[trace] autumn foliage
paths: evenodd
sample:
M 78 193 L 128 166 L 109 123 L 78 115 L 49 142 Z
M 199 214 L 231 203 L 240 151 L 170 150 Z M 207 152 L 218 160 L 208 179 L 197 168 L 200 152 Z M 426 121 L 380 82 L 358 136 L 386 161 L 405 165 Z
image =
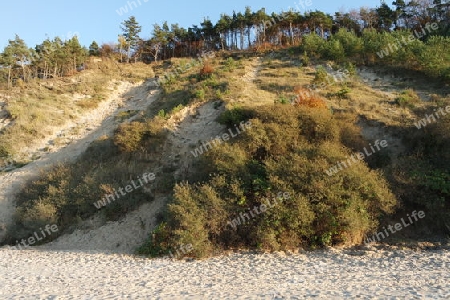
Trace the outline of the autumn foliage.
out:
M 326 101 L 325 103 L 324 99 L 312 91 L 303 87 L 299 86 L 295 86 L 297 87 L 294 87 L 294 93 L 296 94 L 296 98 L 294 102 L 297 105 L 304 106 L 312 108 L 327 108 Z
M 200 71 L 200 76 L 204 78 L 209 77 L 214 73 L 214 68 L 210 63 L 206 62 Z

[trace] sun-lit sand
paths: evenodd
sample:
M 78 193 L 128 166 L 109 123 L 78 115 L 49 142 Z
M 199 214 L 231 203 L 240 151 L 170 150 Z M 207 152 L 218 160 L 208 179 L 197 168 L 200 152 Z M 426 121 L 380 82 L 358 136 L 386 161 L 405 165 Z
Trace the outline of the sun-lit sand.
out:
M 339 250 L 319 251 L 289 255 L 279 254 L 236 254 L 199 261 L 186 262 L 163 259 L 152 260 L 114 254 L 87 252 L 58 252 L 33 250 L 23 251 L 0 249 L 0 299 L 296 299 L 305 298 L 332 299 L 355 298 L 397 299 L 450 298 L 450 251 L 444 250 L 419 252 L 410 250 L 383 250 L 371 248 L 364 250 Z

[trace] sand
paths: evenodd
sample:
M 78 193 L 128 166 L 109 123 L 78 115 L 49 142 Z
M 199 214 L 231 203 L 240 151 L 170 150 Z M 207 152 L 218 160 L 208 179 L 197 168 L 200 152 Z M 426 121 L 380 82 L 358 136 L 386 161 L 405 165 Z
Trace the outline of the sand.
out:
M 446 250 L 424 251 L 402 250 L 389 251 L 372 248 L 366 250 L 335 250 L 308 252 L 297 254 L 234 254 L 201 261 L 174 261 L 167 259 L 152 260 L 123 255 L 87 252 L 68 252 L 28 250 L 24 251 L 0 249 L 0 299 L 295 299 L 306 298 L 329 299 L 359 298 L 364 299 L 450 299 L 450 251 Z
M 13 215 L 15 210 L 14 203 L 14 196 L 25 184 L 39 175 L 41 171 L 46 170 L 58 163 L 69 162 L 73 161 L 83 153 L 91 143 L 104 135 L 111 135 L 117 126 L 115 118 L 119 113 L 127 111 L 143 111 L 159 97 L 159 92 L 153 89 L 153 79 L 148 81 L 134 84 L 127 82 L 119 82 L 117 89 L 110 88 L 111 92 L 107 98 L 95 109 L 85 113 L 76 120 L 69 120 L 62 126 L 53 129 L 53 134 L 37 142 L 26 151 L 32 153 L 40 158 L 30 163 L 23 167 L 4 174 L 0 174 L 0 244 L 6 235 L 7 229 L 13 221 Z M 62 145 L 52 145 L 55 139 L 63 136 L 69 143 Z M 140 115 L 136 114 L 126 121 L 131 121 Z M 41 150 L 52 144 L 50 151 Z

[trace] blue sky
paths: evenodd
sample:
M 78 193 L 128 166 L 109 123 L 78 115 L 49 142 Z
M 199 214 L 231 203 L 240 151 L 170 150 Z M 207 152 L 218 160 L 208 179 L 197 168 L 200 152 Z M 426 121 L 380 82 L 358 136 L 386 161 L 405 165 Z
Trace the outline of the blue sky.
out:
M 309 0 L 312 5 L 307 6 L 308 0 L 250 0 L 240 1 L 230 0 L 226 1 L 206 0 L 181 1 L 151 0 L 79 0 L 75 1 L 55 0 L 38 1 L 34 0 L 22 0 L 20 1 L 3 1 L 2 6 L 2 16 L 0 20 L 0 52 L 7 43 L 8 39 L 13 39 L 16 33 L 27 42 L 28 47 L 32 47 L 49 37 L 59 36 L 63 38 L 69 38 L 75 34 L 79 36 L 81 43 L 87 47 L 94 39 L 99 43 L 115 42 L 120 31 L 120 23 L 132 15 L 136 16 L 137 20 L 143 28 L 141 37 L 146 38 L 151 35 L 152 25 L 167 20 L 169 24 L 178 23 L 185 28 L 200 23 L 204 17 L 209 17 L 214 23 L 221 13 L 232 14 L 233 10 L 244 12 L 245 6 L 249 6 L 255 11 L 265 6 L 267 12 L 287 10 L 297 7 L 302 11 L 309 10 L 320 10 L 332 14 L 342 8 L 347 9 L 364 6 L 375 7 L 380 5 L 380 0 L 367 0 L 363 1 L 349 0 Z M 127 2 L 135 1 L 138 7 L 121 16 L 117 12 L 121 7 L 128 6 Z

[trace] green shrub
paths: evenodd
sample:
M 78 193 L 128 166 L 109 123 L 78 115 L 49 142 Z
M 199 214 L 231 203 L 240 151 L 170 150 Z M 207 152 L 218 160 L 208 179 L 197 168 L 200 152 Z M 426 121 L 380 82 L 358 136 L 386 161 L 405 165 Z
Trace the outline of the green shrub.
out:
M 184 106 L 181 104 L 178 105 L 172 109 L 172 110 L 170 114 L 172 115 L 177 113 L 184 109 Z
M 198 100 L 203 100 L 205 99 L 206 93 L 204 89 L 199 89 L 195 91 L 195 98 L 200 99 Z
M 77 162 L 72 164 L 58 165 L 43 173 L 35 180 L 26 184 L 16 195 L 16 203 L 15 226 L 8 233 L 10 237 L 9 243 L 13 243 L 17 239 L 29 236 L 43 225 L 50 224 L 57 224 L 61 232 L 76 225 L 80 220 L 84 220 L 97 213 L 102 213 L 107 221 L 114 221 L 122 217 L 129 211 L 136 209 L 140 204 L 152 200 L 152 196 L 145 193 L 143 189 L 138 189 L 110 203 L 99 211 L 93 204 L 108 194 L 112 194 L 116 190 L 150 170 L 147 156 L 151 157 L 155 155 L 150 146 L 158 144 L 159 140 L 158 134 L 162 135 L 166 131 L 160 126 L 164 122 L 158 119 L 146 124 L 148 133 L 151 139 L 144 142 L 145 152 L 131 153 L 120 153 L 113 143 L 113 139 L 103 138 L 93 142 Z
M 337 33 L 333 35 L 332 40 L 334 40 L 339 41 L 343 48 L 345 55 L 345 57 L 353 57 L 360 54 L 363 47 L 363 45 L 362 41 L 354 32 L 350 32 L 346 29 L 345 28 L 341 28 Z
M 224 69 L 229 72 L 233 72 L 237 66 L 237 64 L 233 58 L 231 57 L 229 57 L 224 63 L 225 68 Z
M 246 109 L 238 106 L 235 106 L 235 107 L 229 110 L 227 110 L 219 116 L 218 121 L 221 124 L 226 125 L 229 127 L 240 124 L 241 121 L 246 121 L 250 118 L 252 117 L 252 112 L 250 109 Z
M 419 103 L 420 99 L 416 92 L 410 89 L 403 91 L 400 95 L 400 96 L 395 99 L 396 104 L 403 108 L 414 108 L 415 104 Z
M 337 97 L 339 99 L 348 99 L 349 97 L 349 95 L 348 95 L 351 91 L 351 89 L 347 87 L 344 87 L 335 93 L 333 93 L 329 96 Z
M 344 73 L 345 71 L 347 75 L 352 76 L 356 76 L 357 74 L 356 66 L 352 63 L 350 62 L 348 62 L 344 64 Z
M 164 110 L 160 110 L 155 118 L 146 122 L 137 122 L 137 121 L 129 123 L 121 124 L 117 129 L 114 136 L 114 144 L 118 147 L 120 151 L 129 153 L 135 151 L 141 147 L 142 147 L 145 140 L 150 137 L 154 137 L 154 142 L 157 141 L 163 137 L 165 133 L 164 125 L 166 120 L 169 116 Z
M 168 117 L 168 114 L 166 113 L 164 109 L 162 109 L 158 111 L 158 117 L 165 119 Z
M 317 58 L 322 56 L 325 47 L 327 42 L 321 37 L 315 34 L 309 34 L 311 35 L 306 35 L 303 39 L 303 43 L 302 47 L 304 51 L 308 51 L 306 52 L 311 56 L 313 56 Z
M 336 61 L 338 63 L 343 61 L 345 56 L 345 50 L 339 40 L 331 40 L 325 44 L 323 51 L 324 55 L 325 58 Z
M 131 123 L 121 124 L 116 131 L 114 138 L 114 144 L 119 147 L 120 150 L 124 152 L 131 152 L 137 150 L 141 143 L 143 138 L 147 131 L 147 128 L 145 124 L 140 122 L 133 122 Z
M 319 66 L 316 70 L 315 76 L 312 82 L 315 85 L 327 85 L 333 82 L 334 81 L 332 77 L 331 77 L 323 66 Z
M 392 211 L 397 201 L 380 174 L 373 172 L 363 163 L 359 163 L 346 170 L 329 177 L 325 172 L 326 169 L 347 157 L 349 153 L 340 142 L 340 123 L 325 109 L 298 108 L 284 105 L 275 107 L 260 107 L 252 112 L 252 127 L 231 141 L 209 151 L 202 158 L 208 168 L 202 171 L 210 176 L 206 182 L 179 185 L 175 188 L 173 201 L 169 206 L 166 229 L 152 238 L 146 245 L 147 253 L 163 252 L 180 244 L 193 244 L 195 251 L 191 256 L 200 257 L 211 255 L 217 250 L 250 248 L 274 251 L 308 246 L 313 247 L 328 245 L 361 243 L 363 235 L 375 229 L 379 217 Z M 255 207 L 267 204 L 269 199 L 271 205 L 266 211 L 247 218 L 240 224 L 232 223 Z M 234 109 L 226 119 L 237 123 L 243 116 Z M 280 193 L 288 193 L 293 196 L 281 201 L 279 197 Z
M 141 246 L 135 252 L 140 255 L 147 255 L 151 257 L 157 257 L 169 254 L 170 248 L 170 243 L 171 239 L 169 230 L 167 228 L 167 224 L 163 222 L 163 223 L 159 224 L 157 228 L 153 230 L 148 241 Z
M 310 65 L 311 62 L 309 57 L 306 50 L 305 52 L 304 50 L 303 56 L 302 54 L 301 60 L 302 66 L 306 67 Z

